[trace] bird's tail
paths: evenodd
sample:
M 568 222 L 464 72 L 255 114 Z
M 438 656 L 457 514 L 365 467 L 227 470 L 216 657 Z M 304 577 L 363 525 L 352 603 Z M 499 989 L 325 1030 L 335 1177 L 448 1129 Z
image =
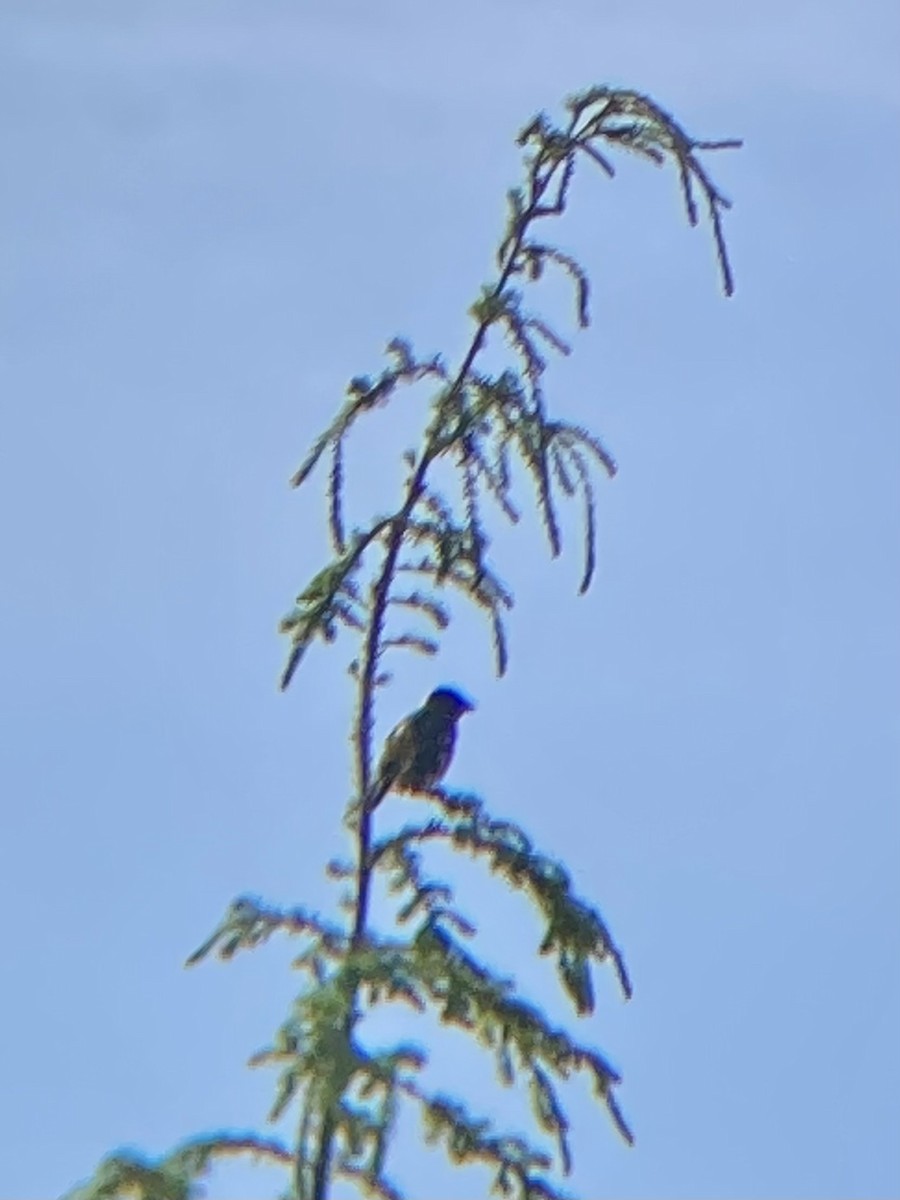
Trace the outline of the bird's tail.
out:
M 382 801 L 390 790 L 393 780 L 392 778 L 388 778 L 378 777 L 370 788 L 365 798 L 364 807 L 370 812 L 374 810 Z

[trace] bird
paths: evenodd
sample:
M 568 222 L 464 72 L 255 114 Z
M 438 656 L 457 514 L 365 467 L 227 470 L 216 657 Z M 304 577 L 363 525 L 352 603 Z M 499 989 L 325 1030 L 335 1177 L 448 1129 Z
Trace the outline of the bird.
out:
M 421 707 L 402 720 L 387 737 L 374 780 L 367 797 L 367 807 L 371 812 L 391 790 L 408 793 L 425 791 L 435 786 L 444 776 L 453 758 L 457 734 L 456 726 L 460 718 L 476 706 L 453 687 L 442 686 L 432 691 Z

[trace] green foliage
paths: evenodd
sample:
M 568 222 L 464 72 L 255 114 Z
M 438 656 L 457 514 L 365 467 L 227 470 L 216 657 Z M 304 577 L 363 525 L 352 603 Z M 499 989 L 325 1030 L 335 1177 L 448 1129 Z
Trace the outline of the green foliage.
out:
M 432 815 L 377 838 L 365 803 L 373 781 L 373 715 L 376 690 L 389 680 L 384 659 L 395 650 L 434 655 L 451 618 L 447 588 L 485 612 L 490 623 L 498 675 L 507 669 L 508 647 L 504 622 L 514 598 L 492 563 L 482 510 L 490 503 L 511 523 L 520 519 L 513 474 L 529 478 L 552 556 L 562 549 L 558 504 L 577 497 L 582 505 L 583 566 L 579 591 L 589 588 L 596 565 L 596 476 L 613 477 L 617 465 L 600 439 L 579 425 L 548 415 L 543 385 L 549 354 L 569 354 L 569 344 L 526 304 L 527 287 L 550 269 L 560 269 L 572 284 L 576 326 L 589 325 L 590 284 L 584 269 L 571 255 L 536 234 L 537 224 L 564 214 L 577 165 L 583 161 L 613 177 L 612 151 L 624 151 L 677 171 L 688 220 L 698 224 L 698 195 L 706 206 L 726 295 L 733 286 L 720 220 L 728 202 L 711 182 L 697 153 L 739 143 L 695 141 L 649 97 L 630 91 L 596 87 L 568 101 L 562 126 L 540 113 L 519 135 L 525 162 L 525 182 L 508 193 L 507 221 L 497 251 L 497 278 L 483 287 L 470 312 L 474 327 L 469 348 L 454 372 L 437 357 L 419 359 L 400 337 L 387 345 L 388 364 L 379 375 L 352 378 L 340 410 L 290 481 L 301 486 L 324 460 L 328 462 L 327 519 L 334 557 L 303 587 L 279 628 L 291 641 L 280 685 L 286 689 L 314 641 L 334 642 L 341 631 L 357 642 L 348 665 L 359 695 L 353 733 L 354 780 L 344 819 L 354 842 L 351 861 L 329 863 L 328 874 L 343 889 L 339 909 L 349 920 L 330 921 L 300 908 L 278 911 L 251 897 L 236 899 L 213 934 L 187 959 L 190 966 L 214 953 L 224 961 L 281 933 L 301 939 L 294 965 L 305 981 L 272 1042 L 249 1061 L 278 1070 L 270 1121 L 294 1113 L 297 1133 L 291 1149 L 263 1139 L 227 1135 L 195 1140 L 155 1163 L 124 1153 L 108 1158 L 74 1200 L 133 1195 L 151 1200 L 186 1200 L 216 1155 L 249 1153 L 290 1166 L 292 1200 L 325 1200 L 334 1179 L 352 1180 L 361 1195 L 400 1200 L 385 1169 L 398 1112 L 404 1104 L 419 1109 L 426 1142 L 441 1146 L 454 1165 L 484 1164 L 492 1170 L 494 1194 L 531 1200 L 562 1197 L 552 1175 L 572 1171 L 569 1125 L 559 1087 L 575 1075 L 584 1074 L 623 1140 L 633 1141 L 615 1095 L 621 1077 L 600 1052 L 575 1040 L 470 949 L 476 926 L 457 908 L 452 887 L 427 873 L 427 847 L 436 844 L 473 859 L 530 901 L 541 925 L 538 953 L 553 959 L 564 999 L 581 1018 L 594 1012 L 594 968 L 610 965 L 625 999 L 632 993 L 623 957 L 598 910 L 576 894 L 564 866 L 542 854 L 519 825 L 492 817 L 481 799 L 436 788 L 423 795 Z M 367 1011 L 397 1003 L 464 1031 L 492 1057 L 501 1084 L 526 1088 L 537 1132 L 550 1146 L 496 1130 L 458 1099 L 428 1092 L 423 1085 L 426 1051 L 406 1043 L 372 1052 L 359 1036 Z M 400 387 L 433 381 L 421 445 L 402 456 L 408 470 L 399 507 L 347 532 L 344 491 L 346 441 L 361 421 L 387 406 Z M 396 903 L 394 933 L 378 933 L 370 919 L 371 887 L 379 875 Z M 480 354 L 497 337 L 508 347 L 509 364 L 497 374 L 478 369 Z M 430 468 L 439 460 L 449 464 L 459 492 L 455 502 L 438 490 Z
M 119 1197 L 128 1197 L 134 1200 L 188 1200 L 201 1194 L 198 1184 L 216 1160 L 230 1157 L 249 1156 L 258 1161 L 284 1166 L 293 1164 L 293 1153 L 279 1142 L 252 1134 L 222 1133 L 194 1138 L 185 1142 L 163 1158 L 152 1160 L 133 1151 L 123 1151 L 110 1155 L 102 1162 L 89 1182 L 69 1193 L 66 1200 L 114 1200 Z

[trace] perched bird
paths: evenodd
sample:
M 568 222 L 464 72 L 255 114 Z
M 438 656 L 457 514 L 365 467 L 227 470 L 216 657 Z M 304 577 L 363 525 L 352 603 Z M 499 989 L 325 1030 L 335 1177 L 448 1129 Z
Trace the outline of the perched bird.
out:
M 451 764 L 457 735 L 456 726 L 462 715 L 473 710 L 474 705 L 453 688 L 441 687 L 432 692 L 421 707 L 399 723 L 387 737 L 374 782 L 367 798 L 367 806 L 371 811 L 392 790 L 409 793 L 433 788 L 443 777 Z

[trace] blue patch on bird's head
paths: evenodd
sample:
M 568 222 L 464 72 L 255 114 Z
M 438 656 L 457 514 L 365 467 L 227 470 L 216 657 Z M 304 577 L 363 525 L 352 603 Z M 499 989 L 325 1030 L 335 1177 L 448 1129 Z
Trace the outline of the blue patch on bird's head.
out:
M 428 698 L 427 703 L 456 717 L 460 716 L 467 712 L 474 710 L 475 704 L 461 692 L 452 687 L 443 686 L 434 690 Z

